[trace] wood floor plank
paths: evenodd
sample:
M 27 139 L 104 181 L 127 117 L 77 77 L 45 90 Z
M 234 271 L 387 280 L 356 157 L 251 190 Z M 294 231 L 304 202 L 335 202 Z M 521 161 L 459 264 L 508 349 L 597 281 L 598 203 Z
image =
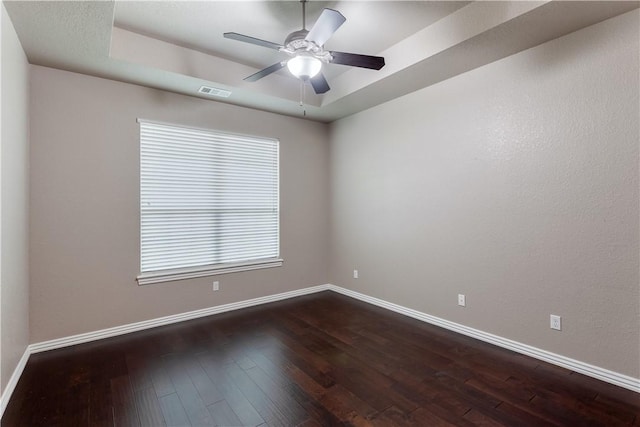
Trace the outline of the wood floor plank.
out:
M 191 424 L 195 426 L 214 426 L 213 421 L 206 406 L 188 373 L 188 370 L 185 363 L 183 363 L 184 354 L 171 354 L 162 357 L 167 372 Z
M 610 395 L 603 393 L 598 394 L 594 400 L 593 404 L 589 403 L 592 408 L 598 408 L 599 411 L 606 413 L 623 421 L 629 421 L 634 414 L 635 414 L 636 421 L 640 421 L 640 412 L 638 409 L 640 406 L 640 393 L 636 393 L 636 396 L 629 396 L 629 393 L 625 392 L 621 393 L 621 390 L 615 390 L 616 394 Z M 620 399 L 617 395 L 622 395 Z
M 294 385 L 289 384 L 284 381 L 275 381 L 260 367 L 255 365 L 250 369 L 244 370 L 247 375 L 269 398 L 279 410 L 279 412 L 285 415 L 285 419 L 289 422 L 300 423 L 308 417 L 308 412 L 301 406 L 301 402 L 310 402 L 311 400 L 304 392 Z
M 361 419 L 369 420 L 380 412 L 372 407 L 358 396 L 343 387 L 338 383 L 330 388 L 321 400 L 322 404 L 327 408 L 333 412 L 340 418 L 346 421 L 353 422 L 354 419 L 358 420 Z
M 505 427 L 509 424 L 504 424 L 499 422 L 494 418 L 479 411 L 475 409 L 470 409 L 463 417 L 472 423 L 477 426 L 486 427 Z
M 222 363 L 214 356 L 212 358 L 210 353 L 199 353 L 198 358 L 201 365 L 209 377 L 224 397 L 225 401 L 238 416 L 243 425 L 248 426 L 257 426 L 266 422 L 252 404 L 245 396 L 242 392 L 228 377 L 225 372 L 226 363 Z
M 160 397 L 158 400 L 167 427 L 183 427 L 192 425 L 176 392 Z
M 199 394 L 203 402 L 207 406 L 216 403 L 224 399 L 224 396 L 209 377 L 206 372 L 199 363 L 194 356 L 185 360 L 185 364 L 187 372 Z
M 208 410 L 210 414 L 215 426 L 226 426 L 230 427 L 243 425 L 237 415 L 225 400 L 221 400 L 217 402 L 208 406 Z
M 141 427 L 162 427 L 166 425 L 160 404 L 157 396 L 153 388 L 150 387 L 145 389 L 135 391 L 135 401 L 139 416 Z
M 279 345 L 275 345 L 269 348 L 263 349 L 263 354 L 273 360 L 285 359 L 290 363 L 296 366 L 312 378 L 319 384 L 327 388 L 335 384 L 335 379 L 332 374 L 330 364 L 320 356 L 297 342 L 283 335 L 276 329 L 271 332 L 282 341 Z
M 260 426 L 452 426 L 640 426 L 640 394 L 479 341 L 335 293 L 323 292 L 65 348 L 32 355 L 1 419 L 3 427 L 132 426 L 216 426 L 225 425 Z
M 126 361 L 127 371 L 132 387 L 134 391 L 146 389 L 153 386 L 153 385 L 147 364 L 148 362 L 146 358 L 128 354 L 125 358 Z
M 550 427 L 553 426 L 561 426 L 564 425 L 552 419 L 549 419 L 545 416 L 536 412 L 533 408 L 529 406 L 519 405 L 517 406 L 508 402 L 503 402 L 494 409 L 500 413 L 502 413 L 517 420 L 519 425 L 535 427 L 540 426 Z
M 161 357 L 156 357 L 151 360 L 148 368 L 149 370 L 149 375 L 155 391 L 158 397 L 162 397 L 176 392 L 175 388 L 170 378 L 163 365 Z
M 118 427 L 120 426 L 127 427 L 140 426 L 140 423 L 136 406 L 133 391 L 128 376 L 120 376 L 111 380 L 111 393 L 113 405 L 114 419 L 114 426 Z
M 264 419 L 270 424 L 283 425 L 297 425 L 306 419 L 298 404 L 289 408 L 279 404 L 281 397 L 281 390 L 272 390 L 269 397 L 239 366 L 234 364 L 226 365 L 226 373 L 251 403 L 261 416 Z
M 251 369 L 247 370 L 248 373 L 257 384 L 264 384 L 260 387 L 276 387 L 284 390 L 287 396 L 289 396 L 305 410 L 310 419 L 319 422 L 323 425 L 336 425 L 340 424 L 340 420 L 333 412 L 328 410 L 322 403 L 320 399 L 324 394 L 325 389 L 306 376 L 307 382 L 302 386 L 295 381 L 291 372 L 295 367 L 281 360 L 275 362 L 258 352 L 253 351 L 249 358 L 254 362 L 256 369 Z M 266 375 L 268 378 L 262 380 L 260 375 Z M 279 404 L 289 404 L 285 401 Z M 306 386 L 312 388 L 308 391 Z
M 530 405 L 534 408 L 536 412 L 541 414 L 549 419 L 558 420 L 563 425 L 583 426 L 604 427 L 608 425 L 606 420 L 598 420 L 593 418 L 584 412 L 573 411 L 570 405 L 566 406 L 553 401 L 536 396 L 531 400 Z
M 627 412 L 623 410 L 617 411 L 611 411 L 607 405 L 601 405 L 601 402 L 595 400 L 587 402 L 579 402 L 572 408 L 579 413 L 584 414 L 591 418 L 604 421 L 606 425 L 611 427 L 628 425 L 633 424 L 636 414 L 631 412 Z
M 91 386 L 89 401 L 89 425 L 99 427 L 111 427 L 114 425 L 113 414 L 113 407 L 112 398 L 110 390 L 111 384 L 104 380 L 100 380 L 93 383 Z

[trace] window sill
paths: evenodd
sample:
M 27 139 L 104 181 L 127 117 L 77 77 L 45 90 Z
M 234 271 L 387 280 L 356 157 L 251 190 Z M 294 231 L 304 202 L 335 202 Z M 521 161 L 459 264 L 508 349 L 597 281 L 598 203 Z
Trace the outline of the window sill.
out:
M 144 285 L 163 282 L 174 281 L 223 274 L 261 269 L 267 268 L 280 267 L 283 263 L 283 259 L 270 259 L 266 260 L 228 264 L 224 264 L 217 266 L 209 266 L 205 267 L 181 269 L 144 273 L 138 275 L 136 279 L 139 285 Z

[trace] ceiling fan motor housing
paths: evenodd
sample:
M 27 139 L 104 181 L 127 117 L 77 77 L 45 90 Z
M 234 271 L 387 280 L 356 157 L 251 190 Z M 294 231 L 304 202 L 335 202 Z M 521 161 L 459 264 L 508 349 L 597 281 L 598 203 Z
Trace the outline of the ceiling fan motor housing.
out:
M 322 47 L 317 45 L 314 41 L 307 40 L 306 37 L 309 31 L 305 29 L 295 31 L 289 34 L 285 40 L 284 46 L 281 50 L 286 53 L 294 56 L 303 52 L 309 53 L 314 57 L 328 64 L 332 60 L 332 56 L 328 51 L 324 51 Z
M 291 44 L 291 47 L 298 48 L 309 43 L 304 39 L 310 31 L 303 29 L 301 30 L 295 31 L 289 34 L 286 38 L 284 43 L 285 47 L 289 47 Z

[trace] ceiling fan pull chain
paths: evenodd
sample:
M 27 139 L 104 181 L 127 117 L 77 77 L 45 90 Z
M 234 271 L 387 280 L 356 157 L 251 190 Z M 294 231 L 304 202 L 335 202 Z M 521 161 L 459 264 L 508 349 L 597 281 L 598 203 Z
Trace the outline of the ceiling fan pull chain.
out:
M 301 80 L 300 83 L 300 107 L 302 107 L 303 111 L 303 116 L 306 116 L 306 108 L 304 107 L 305 89 L 305 82 Z
M 303 88 L 304 82 L 300 81 L 300 101 L 299 103 L 300 107 L 303 107 Z

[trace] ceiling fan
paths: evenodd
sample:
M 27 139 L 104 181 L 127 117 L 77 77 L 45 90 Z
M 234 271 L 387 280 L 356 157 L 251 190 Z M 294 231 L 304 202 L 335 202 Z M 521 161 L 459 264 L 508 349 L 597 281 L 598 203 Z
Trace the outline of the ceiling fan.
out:
M 305 9 L 306 0 L 301 0 L 302 6 L 302 29 L 291 33 L 286 38 L 283 45 L 233 32 L 224 33 L 225 38 L 236 40 L 276 50 L 288 54 L 292 58 L 274 64 L 245 78 L 244 80 L 253 82 L 280 70 L 286 66 L 293 75 L 305 82 L 309 80 L 316 94 L 326 93 L 330 88 L 326 79 L 321 71 L 323 63 L 337 64 L 379 70 L 386 64 L 383 57 L 365 55 L 325 50 L 323 45 L 346 20 L 341 13 L 333 9 L 325 8 L 318 19 L 310 30 L 306 30 Z

